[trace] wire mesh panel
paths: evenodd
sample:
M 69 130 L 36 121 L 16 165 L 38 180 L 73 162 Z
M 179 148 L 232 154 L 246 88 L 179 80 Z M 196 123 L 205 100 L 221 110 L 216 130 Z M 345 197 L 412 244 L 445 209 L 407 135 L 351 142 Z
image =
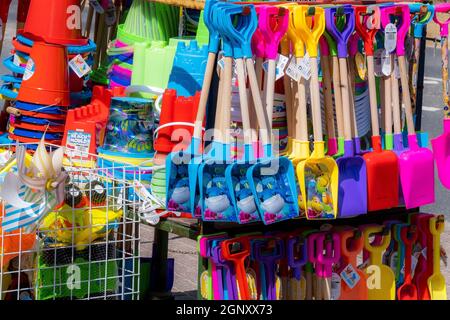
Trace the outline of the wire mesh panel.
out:
M 108 161 L 106 166 L 92 155 L 89 162 L 80 162 L 81 156 L 71 151 L 70 156 L 65 157 L 63 170 L 67 176 L 64 182 L 64 199 L 35 222 L 12 231 L 8 224 L 11 214 L 10 203 L 3 198 L 1 202 L 0 233 L 0 300 L 22 300 L 26 299 L 39 300 L 81 299 L 126 300 L 139 298 L 140 258 L 139 217 L 138 213 L 139 199 L 136 195 L 136 185 L 140 183 L 140 173 L 139 169 Z M 19 170 L 13 152 L 17 146 L 0 146 L 0 186 L 8 189 L 9 173 Z M 23 200 L 33 203 L 36 192 L 35 191 L 19 193 Z M 26 159 L 33 165 L 32 155 L 27 154 Z M 50 152 L 55 150 L 53 146 L 45 145 Z M 32 147 L 27 145 L 27 149 L 37 149 Z M 4 189 L 2 195 L 9 194 Z

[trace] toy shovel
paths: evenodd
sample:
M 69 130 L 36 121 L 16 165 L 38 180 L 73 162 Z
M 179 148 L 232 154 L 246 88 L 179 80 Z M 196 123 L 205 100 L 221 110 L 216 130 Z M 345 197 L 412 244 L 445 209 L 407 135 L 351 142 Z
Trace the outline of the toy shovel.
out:
M 430 219 L 434 216 L 430 214 L 419 214 L 411 219 L 416 221 L 421 238 L 422 250 L 426 248 L 426 254 L 422 260 L 421 266 L 419 261 L 418 269 L 417 269 L 413 280 L 418 290 L 418 296 L 419 300 L 430 300 L 431 296 L 430 291 L 428 287 L 428 280 L 431 276 L 433 272 L 433 238 L 430 232 Z
M 389 229 L 382 226 L 368 226 L 364 231 L 364 238 L 365 248 L 370 254 L 370 266 L 365 269 L 366 273 L 370 278 L 375 271 L 376 273 L 374 278 L 377 283 L 368 287 L 368 300 L 395 300 L 395 276 L 393 270 L 382 263 L 382 252 L 388 247 L 391 240 L 391 234 Z M 383 239 L 380 245 L 371 244 L 369 239 L 371 235 L 376 233 L 383 233 Z
M 213 248 L 213 259 L 216 264 L 216 268 L 222 268 L 222 273 L 225 280 L 224 284 L 225 284 L 223 296 L 225 300 L 237 300 L 238 297 L 237 292 L 235 275 L 231 269 L 232 267 L 229 261 L 228 261 L 223 258 L 221 246 L 217 246 Z
M 443 215 L 438 217 L 434 217 L 429 220 L 430 231 L 433 237 L 433 274 L 428 279 L 428 286 L 431 296 L 431 300 L 447 300 L 446 281 L 440 270 L 440 236 L 444 229 L 444 219 Z
M 302 292 L 306 291 L 306 282 L 305 277 L 302 276 L 301 272 L 301 268 L 306 264 L 308 260 L 307 251 L 307 238 L 300 236 L 296 236 L 289 239 L 286 253 L 288 258 L 288 264 L 291 269 L 293 274 L 293 278 L 289 281 L 289 299 L 294 300 L 303 300 Z
M 352 137 L 352 119 L 351 115 L 349 87 L 347 64 L 347 58 L 348 54 L 347 45 L 349 39 L 354 30 L 354 23 L 355 21 L 353 8 L 349 7 L 342 7 L 338 8 L 326 8 L 327 26 L 327 30 L 337 43 L 338 55 L 339 59 L 341 90 L 344 119 L 344 136 L 345 140 L 344 149 L 344 155 L 336 161 L 339 168 L 339 189 L 338 210 L 340 217 L 349 217 L 367 213 L 367 198 L 366 167 L 364 159 L 362 157 L 355 154 L 355 146 Z M 342 31 L 339 31 L 335 23 L 335 15 L 346 15 L 346 24 Z
M 341 254 L 341 259 L 343 268 L 340 274 L 342 279 L 340 300 L 367 300 L 368 291 L 367 286 L 367 276 L 364 272 L 357 268 L 357 257 L 364 247 L 364 240 L 361 231 L 347 230 L 340 232 Z
M 323 300 L 323 294 L 322 296 L 323 290 L 323 266 L 318 260 L 319 249 L 318 246 L 318 239 L 322 233 L 318 232 L 316 233 L 312 233 L 308 235 L 307 240 L 307 250 L 309 267 L 311 270 L 314 265 L 314 273 L 315 271 L 314 278 L 309 282 L 313 282 L 312 289 L 312 295 L 310 292 L 308 299 L 312 299 L 313 296 L 315 300 Z
M 337 213 L 338 195 L 338 168 L 336 162 L 331 157 L 325 156 L 325 144 L 323 140 L 320 100 L 320 94 L 318 74 L 318 60 L 317 62 L 319 40 L 325 29 L 325 13 L 322 7 L 302 6 L 294 7 L 296 21 L 294 22 L 298 26 L 303 26 L 298 30 L 305 44 L 310 57 L 311 67 L 311 78 L 310 83 L 312 114 L 314 134 L 314 149 L 309 159 L 301 162 L 297 165 L 297 174 L 301 190 L 306 206 L 306 215 L 308 219 L 334 219 Z M 307 16 L 313 16 L 314 22 L 313 29 L 309 28 L 307 21 Z
M 397 295 L 399 300 L 417 300 L 418 297 L 417 288 L 412 281 L 412 275 L 411 277 L 412 269 L 412 251 L 413 245 L 416 241 L 418 236 L 416 226 L 410 226 L 401 228 L 401 239 L 405 246 L 405 277 L 403 285 L 400 286 L 397 291 Z
M 405 110 L 408 133 L 408 140 L 409 150 L 402 153 L 399 157 L 400 176 L 406 208 L 414 208 L 435 202 L 434 177 L 434 164 L 432 152 L 428 149 L 419 147 L 414 125 L 406 66 L 404 41 L 410 25 L 410 14 L 408 5 L 398 5 L 391 7 L 385 7 L 381 9 L 381 15 L 383 27 L 390 23 L 390 16 L 393 14 L 399 16 L 401 21 L 398 25 L 397 30 L 397 54 L 401 79 L 403 103 L 405 104 Z
M 367 73 L 369 89 L 372 129 L 372 145 L 373 151 L 362 155 L 366 162 L 367 174 L 368 211 L 377 211 L 398 206 L 398 192 L 399 188 L 398 179 L 391 178 L 398 175 L 398 158 L 392 151 L 382 150 L 377 102 L 377 93 L 374 69 L 374 40 L 380 25 L 380 11 L 373 8 L 355 7 L 355 13 L 356 17 L 355 26 L 358 33 L 363 40 L 367 61 Z M 371 24 L 369 29 L 366 16 L 370 14 Z
M 436 23 L 440 25 L 440 34 L 443 41 L 441 45 L 442 54 L 442 78 L 444 110 L 444 114 L 443 127 L 444 131 L 442 135 L 432 140 L 432 145 L 438 171 L 439 178 L 442 184 L 445 188 L 450 189 L 450 100 L 448 94 L 448 26 L 450 21 L 450 17 L 446 22 L 439 22 L 436 14 L 433 19 Z M 450 12 L 450 4 L 446 3 L 443 3 L 435 5 L 435 12 Z

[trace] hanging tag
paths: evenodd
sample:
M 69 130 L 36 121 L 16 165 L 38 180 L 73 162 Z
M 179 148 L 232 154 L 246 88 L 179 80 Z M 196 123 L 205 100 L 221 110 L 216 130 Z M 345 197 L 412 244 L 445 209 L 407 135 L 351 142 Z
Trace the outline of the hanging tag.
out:
M 217 71 L 220 76 L 220 72 L 223 71 L 224 67 L 224 59 L 223 55 L 220 55 L 219 53 L 219 59 L 217 63 Z
M 366 60 L 363 55 L 359 52 L 357 52 L 355 58 L 356 70 L 357 68 L 358 75 L 361 80 L 366 80 L 367 72 Z
M 341 277 L 336 273 L 332 273 L 331 282 L 331 300 L 338 300 L 340 296 L 341 292 Z
M 390 23 L 385 27 L 385 37 L 384 46 L 385 48 L 388 53 L 392 53 L 396 49 L 397 41 L 397 28 L 394 24 Z
M 383 50 L 382 59 L 381 57 L 382 63 L 382 74 L 385 76 L 390 76 L 390 75 L 392 72 L 392 63 L 390 54 L 385 50 Z
M 398 58 L 396 56 L 394 59 L 394 70 L 393 70 L 395 78 L 398 80 L 401 78 L 398 62 Z
M 423 248 L 423 249 L 421 253 L 424 259 L 427 260 L 427 247 Z
M 304 57 L 300 59 L 300 63 L 299 64 L 301 72 L 301 76 L 306 80 L 309 80 L 311 77 L 311 61 L 308 53 L 306 53 Z
M 34 75 L 35 70 L 35 66 L 34 62 L 32 58 L 30 58 L 27 63 L 25 69 L 23 77 L 23 80 L 27 81 L 28 80 Z
M 105 12 L 104 9 L 99 2 L 100 1 L 94 0 L 90 0 L 89 5 L 94 8 L 95 11 L 99 14 L 103 14 Z
M 13 64 L 20 67 L 20 60 L 19 56 L 15 53 L 13 57 Z
M 91 70 L 90 66 L 89 66 L 80 54 L 79 54 L 69 61 L 69 65 L 72 70 L 76 73 L 79 78 L 81 78 L 85 75 L 89 73 Z
M 417 257 L 413 255 L 412 257 L 411 264 L 411 276 L 413 279 L 415 272 L 418 262 L 418 258 Z
M 354 265 L 348 264 L 343 270 L 340 274 L 340 276 L 342 279 L 350 289 L 353 289 L 360 280 L 360 276 L 359 275 L 355 270 L 353 266 Z
M 286 69 L 285 73 L 292 79 L 297 82 L 299 82 L 301 77 L 301 73 L 300 66 L 296 64 L 295 57 L 293 60 L 292 58 Z
M 289 60 L 289 58 L 283 55 L 278 55 L 276 62 L 276 80 L 278 80 L 282 78 L 285 74 L 285 72 L 284 71 Z M 268 66 L 269 62 L 267 59 L 262 65 L 263 70 L 267 73 L 268 71 Z
M 384 50 L 385 49 L 380 48 L 374 52 L 374 72 L 377 77 L 379 77 L 383 76 L 382 69 L 382 58 Z

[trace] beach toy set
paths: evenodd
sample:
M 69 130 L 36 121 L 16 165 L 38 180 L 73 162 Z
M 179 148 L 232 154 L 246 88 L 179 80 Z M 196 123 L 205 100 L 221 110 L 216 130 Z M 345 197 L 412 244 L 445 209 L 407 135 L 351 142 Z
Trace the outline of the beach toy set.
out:
M 205 300 L 410 300 L 447 300 L 445 280 L 442 276 L 440 264 L 440 237 L 444 228 L 444 217 L 423 213 L 414 213 L 406 216 L 401 220 L 386 220 L 379 224 L 346 225 L 332 226 L 326 230 L 320 230 L 308 227 L 296 230 L 263 233 L 259 232 L 235 235 L 230 235 L 224 232 L 211 235 L 198 236 L 197 247 L 199 256 L 198 297 Z M 373 284 L 378 271 L 380 279 L 376 288 Z M 357 260 L 362 255 L 363 260 Z

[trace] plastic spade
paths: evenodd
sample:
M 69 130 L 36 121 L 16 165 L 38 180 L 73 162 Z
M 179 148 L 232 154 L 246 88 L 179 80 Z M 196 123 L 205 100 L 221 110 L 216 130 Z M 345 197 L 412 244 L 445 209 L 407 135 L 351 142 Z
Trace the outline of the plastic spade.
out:
M 282 239 L 272 238 L 268 238 L 263 241 L 257 242 L 253 248 L 255 249 L 254 256 L 255 254 L 255 259 L 261 261 L 264 266 L 268 300 L 277 300 L 276 281 L 275 265 L 284 255 L 284 247 Z
M 448 94 L 448 26 L 450 21 L 450 17 L 444 22 L 439 21 L 436 14 L 433 19 L 436 23 L 440 25 L 440 34 L 443 41 L 441 45 L 442 54 L 442 78 L 444 110 L 444 114 L 443 127 L 444 131 L 442 135 L 432 140 L 432 145 L 435 159 L 437 165 L 439 178 L 443 186 L 450 190 L 450 100 Z M 450 12 L 450 3 L 442 3 L 435 5 L 435 12 Z
M 296 236 L 289 239 L 286 253 L 288 258 L 288 263 L 293 273 L 293 277 L 289 283 L 289 298 L 293 300 L 303 300 L 301 292 L 303 291 L 302 287 L 306 289 L 306 281 L 305 277 L 301 273 L 301 268 L 306 264 L 308 260 L 307 251 L 307 238 L 301 236 Z
M 416 272 L 413 280 L 416 285 L 418 289 L 418 294 L 419 300 L 431 300 L 431 295 L 428 286 L 428 278 L 432 275 L 433 271 L 433 238 L 430 232 L 429 222 L 433 215 L 429 214 L 419 214 L 413 217 L 416 221 L 420 232 L 422 248 L 425 249 L 426 247 L 426 253 L 422 260 L 422 265 L 419 265 L 420 269 L 416 270 Z
M 340 300 L 367 300 L 368 293 L 367 284 L 367 275 L 361 270 L 357 268 L 357 257 L 364 247 L 364 240 L 361 231 L 347 230 L 340 232 L 341 252 L 341 257 L 342 267 L 341 276 L 343 279 L 341 286 L 341 291 Z
M 431 297 L 432 300 L 447 300 L 446 281 L 440 270 L 440 236 L 444 229 L 444 216 L 439 216 L 438 218 L 434 217 L 429 220 L 429 224 L 430 232 L 433 237 L 433 274 L 429 277 L 427 282 Z
M 404 41 L 410 25 L 410 14 L 408 5 L 397 5 L 393 7 L 385 7 L 381 8 L 381 15 L 383 27 L 390 23 L 390 18 L 392 14 L 397 16 L 397 21 L 402 20 L 398 23 L 397 30 L 397 53 L 399 64 L 399 68 L 401 79 L 403 103 L 405 104 L 405 111 L 408 130 L 408 140 L 409 150 L 402 153 L 399 157 L 400 176 L 406 208 L 413 208 L 432 203 L 435 201 L 434 179 L 434 164 L 432 152 L 428 149 L 419 147 L 414 125 L 406 66 Z
M 379 272 L 379 277 L 376 276 L 377 286 L 369 287 L 368 294 L 368 300 L 395 300 L 395 276 L 393 270 L 382 263 L 382 252 L 388 247 L 391 240 L 391 234 L 389 229 L 382 226 L 368 226 L 364 231 L 364 238 L 365 248 L 370 254 L 370 266 L 365 269 L 366 274 L 370 277 L 374 271 L 372 266 L 375 266 L 375 272 Z M 383 238 L 380 245 L 371 244 L 369 239 L 371 235 L 377 233 L 383 233 Z
M 221 243 L 222 252 L 223 256 L 226 260 L 231 261 L 234 265 L 234 269 L 239 290 L 239 296 L 241 300 L 250 300 L 250 292 L 249 288 L 246 274 L 245 261 L 250 254 L 250 242 L 249 238 L 244 236 L 239 238 L 231 239 L 226 240 Z
M 306 206 L 306 215 L 308 219 L 336 219 L 338 203 L 338 167 L 334 159 L 325 155 L 325 144 L 323 140 L 320 100 L 320 93 L 318 75 L 318 60 L 317 62 L 319 40 L 325 29 L 325 11 L 322 7 L 302 6 L 294 7 L 296 26 L 302 26 L 299 30 L 304 43 L 306 44 L 307 51 L 310 57 L 311 73 L 310 85 L 312 114 L 314 134 L 314 149 L 309 159 L 301 162 L 297 165 L 297 176 L 300 183 L 301 194 L 303 195 Z M 308 26 L 307 20 L 307 16 L 312 17 L 315 24 L 312 29 Z
M 398 179 L 391 178 L 399 175 L 398 162 L 397 156 L 392 151 L 383 150 L 381 141 L 377 103 L 377 97 L 374 67 L 374 40 L 379 28 L 380 14 L 379 10 L 360 7 L 356 7 L 356 30 L 364 41 L 364 46 L 367 59 L 367 73 L 369 88 L 372 129 L 372 144 L 373 152 L 366 153 L 363 157 L 366 161 L 367 173 L 368 211 L 377 211 L 398 206 L 398 192 L 399 188 Z M 365 17 L 370 14 L 371 23 L 369 28 Z
M 238 297 L 237 294 L 236 282 L 235 275 L 232 271 L 232 264 L 228 261 L 223 258 L 221 246 L 217 246 L 213 248 L 213 254 L 212 258 L 216 264 L 216 268 L 222 268 L 222 274 L 225 279 L 224 295 L 224 299 L 233 300 L 237 300 Z
M 401 239 L 405 246 L 405 279 L 403 285 L 398 288 L 397 293 L 399 300 L 417 300 L 418 297 L 417 288 L 412 281 L 412 275 L 411 277 L 412 269 L 412 251 L 413 245 L 416 241 L 418 236 L 416 226 L 413 225 L 408 227 L 403 227 L 401 230 Z
M 323 266 L 318 260 L 319 249 L 318 248 L 318 239 L 322 233 L 316 232 L 318 233 L 312 233 L 308 235 L 307 240 L 307 245 L 308 261 L 311 265 L 310 264 L 310 268 L 314 267 L 314 279 L 309 281 L 313 283 L 312 294 L 307 295 L 307 300 L 313 298 L 313 296 L 315 300 L 322 300 L 323 298 L 322 291 L 323 293 Z
M 276 61 L 278 54 L 278 48 L 282 38 L 287 32 L 289 21 L 289 11 L 282 7 L 272 6 L 258 6 L 259 16 L 259 29 L 265 41 L 265 55 L 268 60 L 268 70 L 266 80 L 266 108 L 269 119 L 269 127 L 272 128 L 274 98 L 276 75 Z
M 341 7 L 340 9 L 336 8 L 326 8 L 327 20 L 327 30 L 337 43 L 341 82 L 341 90 L 343 106 L 344 122 L 344 132 L 345 144 L 343 157 L 339 158 L 337 162 L 339 169 L 339 189 L 338 210 L 340 217 L 346 217 L 359 215 L 367 213 L 367 187 L 366 178 L 367 172 L 365 162 L 362 157 L 355 155 L 355 146 L 352 137 L 351 122 L 351 114 L 349 88 L 347 64 L 347 58 L 348 54 L 347 45 L 349 39 L 354 30 L 354 24 L 355 20 L 353 8 L 349 7 Z M 334 20 L 336 15 L 346 15 L 346 24 L 342 32 L 338 30 Z

